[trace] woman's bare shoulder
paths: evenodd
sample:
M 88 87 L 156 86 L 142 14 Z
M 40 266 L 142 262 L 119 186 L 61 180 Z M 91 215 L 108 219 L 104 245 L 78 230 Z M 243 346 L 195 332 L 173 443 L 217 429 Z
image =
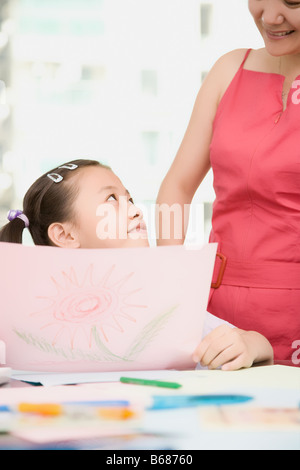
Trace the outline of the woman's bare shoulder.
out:
M 222 55 L 216 62 L 213 68 L 217 68 L 220 72 L 220 70 L 224 72 L 230 73 L 230 72 L 234 75 L 240 66 L 244 59 L 248 49 L 235 49 Z
M 250 49 L 241 48 L 243 49 L 236 49 L 222 55 L 216 62 L 215 67 L 221 68 L 225 71 L 228 70 L 232 70 L 233 73 L 236 72 L 242 63 L 245 57 L 247 52 Z M 266 55 L 264 47 L 260 49 L 251 49 L 248 57 L 246 62 L 249 63 L 260 61 L 264 61 Z
M 242 63 L 244 59 L 248 49 L 235 49 L 221 56 L 215 63 L 211 70 L 210 74 L 212 79 L 218 84 L 219 96 L 219 100 L 220 100 L 237 72 Z

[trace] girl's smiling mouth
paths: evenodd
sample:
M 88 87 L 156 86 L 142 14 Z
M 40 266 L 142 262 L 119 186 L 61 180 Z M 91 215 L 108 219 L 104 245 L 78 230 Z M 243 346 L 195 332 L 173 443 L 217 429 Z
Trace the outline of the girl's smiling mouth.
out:
M 147 230 L 147 229 L 146 225 L 144 221 L 141 221 L 136 224 L 128 230 L 128 234 L 134 232 L 146 232 Z

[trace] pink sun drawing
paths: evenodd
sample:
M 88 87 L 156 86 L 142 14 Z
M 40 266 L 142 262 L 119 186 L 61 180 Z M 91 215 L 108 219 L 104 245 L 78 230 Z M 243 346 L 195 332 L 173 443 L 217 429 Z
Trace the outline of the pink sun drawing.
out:
M 47 307 L 31 314 L 31 316 L 37 316 L 41 322 L 40 330 L 47 331 L 47 336 L 51 337 L 51 342 L 54 346 L 57 342 L 67 344 L 72 348 L 85 346 L 92 347 L 92 330 L 96 328 L 99 337 L 109 344 L 110 332 L 113 330 L 123 333 L 129 321 L 133 323 L 137 321 L 135 313 L 138 309 L 146 309 L 146 305 L 135 304 L 130 298 L 142 289 L 126 290 L 126 284 L 134 273 L 130 273 L 116 280 L 116 265 L 112 266 L 97 283 L 94 279 L 94 266 L 90 265 L 84 274 L 83 279 L 79 280 L 74 268 L 70 268 L 69 272 L 61 272 L 59 278 L 51 277 L 51 282 L 55 289 L 55 295 L 37 297 L 47 303 Z

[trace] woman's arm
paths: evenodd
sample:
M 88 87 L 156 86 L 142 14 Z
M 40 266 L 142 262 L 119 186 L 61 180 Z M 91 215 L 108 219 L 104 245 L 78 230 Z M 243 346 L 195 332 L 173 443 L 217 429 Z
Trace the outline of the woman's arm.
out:
M 244 49 L 233 51 L 223 56 L 216 62 L 204 81 L 197 96 L 188 127 L 176 156 L 168 172 L 161 185 L 157 199 L 157 212 L 156 216 L 158 245 L 180 244 L 184 242 L 188 219 L 188 210 L 194 194 L 210 168 L 210 146 L 213 129 L 213 124 L 219 102 L 239 67 L 246 52 Z M 176 204 L 173 208 L 177 215 L 168 220 L 171 211 L 167 209 Z M 178 211 L 182 213 L 178 218 Z

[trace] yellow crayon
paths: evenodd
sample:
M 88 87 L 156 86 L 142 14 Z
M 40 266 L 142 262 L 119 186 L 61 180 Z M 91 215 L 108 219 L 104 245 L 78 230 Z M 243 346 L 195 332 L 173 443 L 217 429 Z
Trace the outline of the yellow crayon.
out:
M 127 407 L 112 406 L 98 407 L 83 407 L 83 409 L 80 407 L 64 406 L 60 404 L 46 403 L 29 403 L 25 402 L 21 403 L 17 406 L 17 411 L 22 413 L 37 414 L 43 416 L 53 416 L 51 417 L 60 416 L 65 414 L 71 417 L 77 415 L 79 410 L 82 414 L 83 417 L 85 413 L 89 416 L 91 416 L 91 413 L 100 418 L 110 420 L 126 420 L 134 417 L 137 414 L 134 411 Z
M 97 411 L 98 416 L 105 419 L 118 420 L 125 420 L 130 419 L 136 416 L 136 413 L 132 410 L 128 408 L 124 407 L 105 407 L 103 408 L 99 408 Z
M 17 406 L 17 410 L 22 413 L 30 413 L 37 414 L 45 416 L 59 416 L 63 413 L 63 409 L 61 405 L 60 404 L 44 403 L 29 403 L 23 402 L 25 403 L 21 403 Z

